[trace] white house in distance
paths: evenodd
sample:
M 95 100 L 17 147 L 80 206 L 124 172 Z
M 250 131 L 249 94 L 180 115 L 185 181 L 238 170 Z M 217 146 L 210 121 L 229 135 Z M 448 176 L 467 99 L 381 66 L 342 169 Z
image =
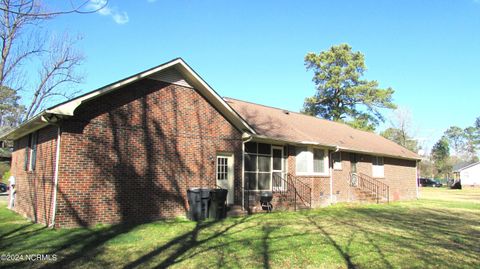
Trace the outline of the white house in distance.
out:
M 454 171 L 455 179 L 460 179 L 461 181 L 462 186 L 480 186 L 480 162 L 477 162 L 469 164 L 458 167 L 454 167 Z

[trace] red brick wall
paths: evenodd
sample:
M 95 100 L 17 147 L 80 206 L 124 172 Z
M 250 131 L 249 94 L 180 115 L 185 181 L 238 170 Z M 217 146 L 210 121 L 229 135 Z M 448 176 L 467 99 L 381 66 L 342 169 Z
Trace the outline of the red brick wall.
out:
M 24 165 L 26 150 L 28 143 L 28 135 L 18 140 L 14 141 L 14 150 L 12 154 L 12 164 L 11 171 L 16 179 L 16 201 L 14 210 L 24 216 L 34 221 L 48 225 L 51 223 L 52 196 L 54 184 L 54 174 L 57 132 L 57 127 L 53 126 L 49 126 L 38 131 L 36 166 L 34 171 L 25 171 Z
M 417 198 L 416 187 L 417 182 L 416 167 L 416 161 L 398 159 L 388 158 L 384 158 L 384 163 L 385 183 L 389 185 L 390 191 L 390 199 L 394 201 L 399 200 L 409 200 Z
M 295 146 L 289 145 L 288 148 L 288 172 L 295 177 L 300 181 L 307 185 L 311 188 L 312 207 L 317 207 L 321 206 L 328 205 L 330 200 L 330 178 L 327 176 L 297 176 L 295 170 L 296 172 L 296 163 L 295 159 L 296 155 L 296 150 Z
M 403 200 L 407 200 L 416 198 L 416 165 L 414 161 L 390 158 L 384 157 L 384 178 L 375 178 L 388 185 L 390 189 L 390 201 Z M 289 146 L 288 163 L 288 172 L 304 183 L 311 187 L 312 191 L 312 207 L 316 207 L 329 204 L 330 202 L 330 180 L 328 176 L 297 176 L 295 173 L 295 158 L 296 154 L 294 146 Z M 345 152 L 341 152 L 342 166 L 342 170 L 333 170 L 332 188 L 334 201 L 340 202 L 358 201 L 357 192 L 349 184 L 351 168 L 350 157 L 351 153 Z M 357 154 L 357 172 L 364 174 L 371 177 L 372 175 L 372 156 L 363 154 Z M 332 161 L 329 166 L 332 167 Z
M 188 88 L 146 79 L 79 107 L 75 113 L 76 117 L 64 122 L 62 128 L 61 159 L 57 217 L 56 221 L 59 226 L 91 225 L 97 223 L 138 222 L 181 215 L 185 215 L 188 205 L 186 198 L 186 192 L 189 187 L 215 187 L 215 170 L 216 152 L 230 152 L 235 154 L 235 204 L 241 204 L 240 194 L 241 178 L 241 133 L 237 130 L 195 90 Z
M 341 170 L 333 170 L 333 185 L 332 190 L 333 188 L 334 201 L 339 202 L 347 202 L 353 200 L 353 188 L 350 187 L 350 173 L 351 169 L 349 153 L 345 152 L 341 152 L 341 159 L 342 163 Z M 359 167 L 357 163 L 357 168 Z
M 388 185 L 390 190 L 390 201 L 403 200 L 407 200 L 416 198 L 416 165 L 415 161 L 390 158 L 384 157 L 384 178 L 376 178 L 376 179 Z M 335 170 L 333 173 L 333 193 L 336 197 L 337 202 L 342 202 L 355 201 L 356 199 L 354 190 L 349 185 L 349 178 L 351 170 L 350 155 L 352 153 L 342 152 L 342 170 Z M 363 154 L 357 154 L 357 172 L 364 174 L 370 177 L 372 176 L 372 156 Z

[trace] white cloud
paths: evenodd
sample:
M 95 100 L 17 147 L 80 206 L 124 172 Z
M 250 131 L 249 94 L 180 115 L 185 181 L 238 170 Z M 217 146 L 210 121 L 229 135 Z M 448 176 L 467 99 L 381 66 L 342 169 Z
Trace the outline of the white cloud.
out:
M 112 13 L 112 17 L 114 21 L 118 24 L 124 24 L 128 22 L 129 20 L 128 14 L 125 12 L 121 12 L 113 14 Z
M 101 15 L 105 16 L 109 16 L 118 24 L 126 24 L 129 20 L 129 18 L 127 12 L 123 11 L 119 11 L 116 7 L 112 8 L 107 5 L 107 0 L 90 0 L 89 7 L 89 8 L 94 10 L 98 10 L 97 12 Z

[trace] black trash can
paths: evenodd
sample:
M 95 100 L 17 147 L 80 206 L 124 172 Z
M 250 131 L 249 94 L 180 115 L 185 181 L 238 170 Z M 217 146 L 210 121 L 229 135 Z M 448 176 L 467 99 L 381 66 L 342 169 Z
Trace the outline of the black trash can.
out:
M 188 219 L 196 221 L 200 221 L 208 218 L 208 214 L 210 197 L 210 188 L 189 188 L 187 191 L 187 199 L 189 204 Z
M 187 198 L 189 206 L 188 217 L 191 220 L 197 221 L 200 220 L 201 216 L 201 193 L 200 188 L 191 188 L 187 190 Z
M 210 192 L 210 197 L 211 199 L 209 213 L 209 217 L 217 220 L 222 219 L 226 217 L 227 206 L 226 205 L 226 200 L 228 192 L 228 190 L 224 189 L 212 189 Z
M 209 217 L 209 209 L 210 197 L 210 193 L 211 189 L 209 188 L 202 188 L 200 189 L 201 201 L 201 220 L 203 220 Z

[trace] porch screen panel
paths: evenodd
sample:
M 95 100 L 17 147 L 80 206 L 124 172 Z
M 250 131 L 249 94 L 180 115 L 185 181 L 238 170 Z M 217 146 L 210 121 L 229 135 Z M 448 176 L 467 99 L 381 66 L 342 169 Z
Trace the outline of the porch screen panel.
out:
M 258 156 L 258 171 L 263 172 L 269 172 L 271 171 L 270 162 L 270 156 Z
M 252 154 L 245 154 L 244 163 L 244 170 L 247 171 L 252 172 L 256 172 L 257 170 L 257 156 Z
M 252 142 L 245 143 L 244 163 L 245 189 L 250 190 L 271 190 L 271 145 L 267 144 Z
M 257 174 L 254 172 L 245 172 L 245 188 L 248 190 L 255 190 L 257 185 Z
M 273 152 L 272 160 L 273 170 L 282 170 L 282 154 L 281 156 L 282 151 L 278 149 L 275 149 L 271 152 Z
M 258 190 L 270 190 L 270 173 L 259 173 L 258 176 Z
M 285 183 L 283 181 L 282 177 L 282 173 L 280 172 L 273 172 L 272 175 L 272 183 L 274 190 L 284 189 L 285 187 L 284 188 Z
M 282 177 L 283 177 L 282 173 L 283 168 L 282 162 L 283 162 L 282 150 L 278 149 L 273 149 L 272 152 L 272 170 L 273 168 L 272 177 L 272 186 L 274 190 L 277 190 L 284 189 L 284 183 Z

